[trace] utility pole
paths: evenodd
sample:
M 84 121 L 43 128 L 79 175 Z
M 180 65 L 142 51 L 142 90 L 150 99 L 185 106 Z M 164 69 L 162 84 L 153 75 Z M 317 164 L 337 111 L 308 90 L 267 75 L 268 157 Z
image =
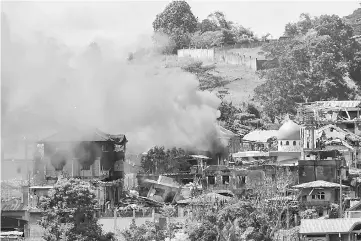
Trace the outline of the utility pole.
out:
M 344 167 L 340 166 L 339 180 L 340 188 L 340 192 L 339 196 L 340 200 L 339 211 L 339 218 L 342 218 L 342 213 L 343 215 L 342 208 L 342 176 L 341 178 L 342 174 L 342 168 Z

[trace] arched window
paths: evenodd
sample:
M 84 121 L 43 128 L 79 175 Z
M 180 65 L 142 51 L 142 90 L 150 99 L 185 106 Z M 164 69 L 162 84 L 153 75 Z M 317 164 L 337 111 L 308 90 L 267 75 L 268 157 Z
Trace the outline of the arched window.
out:
M 281 147 L 283 144 L 281 140 L 280 143 Z
M 289 141 L 286 141 L 286 145 L 289 145 Z
M 293 141 L 293 146 L 296 146 L 296 141 Z

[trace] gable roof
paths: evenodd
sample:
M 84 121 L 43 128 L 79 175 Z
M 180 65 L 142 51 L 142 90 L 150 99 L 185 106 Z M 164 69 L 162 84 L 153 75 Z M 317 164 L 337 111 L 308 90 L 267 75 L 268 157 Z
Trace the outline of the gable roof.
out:
M 245 141 L 261 142 L 266 143 L 269 138 L 273 137 L 277 137 L 278 133 L 278 130 L 255 130 L 245 135 L 242 139 Z
M 293 186 L 293 188 L 327 188 L 339 188 L 341 184 L 329 182 L 321 180 L 316 180 L 318 181 L 314 181 L 301 184 Z M 349 186 L 343 185 L 342 186 L 342 187 L 346 188 Z
M 336 219 L 302 219 L 301 222 L 299 234 L 317 234 L 338 233 L 348 233 L 352 231 L 355 227 L 357 225 L 361 224 L 361 219 L 359 218 L 340 218 Z

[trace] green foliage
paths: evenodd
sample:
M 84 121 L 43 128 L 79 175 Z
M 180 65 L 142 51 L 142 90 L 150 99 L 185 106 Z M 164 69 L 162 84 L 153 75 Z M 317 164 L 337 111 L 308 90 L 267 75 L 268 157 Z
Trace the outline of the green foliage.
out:
M 317 219 L 319 217 L 317 211 L 314 209 L 307 209 L 305 210 L 301 212 L 300 211 L 300 215 L 301 219 Z
M 200 61 L 192 61 L 191 63 L 187 63 L 187 64 L 181 67 L 184 71 L 189 72 L 196 75 L 196 76 L 199 81 L 199 89 L 202 90 L 207 90 L 211 91 L 215 89 L 215 88 L 222 87 L 229 83 L 230 83 L 230 81 L 223 78 L 224 77 L 213 75 L 212 70 L 216 69 L 214 65 L 203 66 L 203 63 Z
M 260 112 L 254 104 L 250 103 L 244 103 L 243 108 L 235 106 L 232 102 L 227 102 L 224 99 L 219 107 L 221 114 L 218 120 L 225 123 L 227 129 L 228 129 L 243 136 L 252 130 L 262 128 L 265 122 L 262 118 Z
M 185 171 L 189 169 L 191 165 L 185 161 L 190 158 L 187 153 L 183 149 L 179 148 L 180 149 L 174 148 L 166 150 L 164 147 L 160 147 L 156 146 L 148 151 L 147 155 L 143 158 L 141 162 L 141 166 L 146 173 L 154 173 L 158 174 Z
M 176 49 L 188 46 L 190 39 L 189 34 L 195 32 L 197 28 L 197 18 L 193 14 L 190 7 L 187 2 L 183 1 L 173 1 L 167 5 L 163 12 L 157 15 L 153 23 L 153 27 L 155 32 L 161 32 L 166 34 L 174 41 L 176 45 Z
M 354 51 L 361 47 L 354 40 L 350 39 L 352 35 L 352 30 L 350 26 L 346 24 L 336 15 L 324 15 L 311 20 L 306 17 L 298 23 L 296 23 L 298 31 L 294 38 L 265 45 L 263 49 L 269 57 L 278 59 L 278 65 L 271 69 L 264 70 L 259 72 L 259 76 L 266 81 L 255 89 L 256 99 L 263 104 L 265 111 L 273 122 L 280 115 L 288 113 L 295 114 L 296 103 L 322 100 L 345 100 L 354 98 L 356 92 L 348 84 L 346 80 L 352 70 L 355 77 L 360 73 L 358 53 Z
M 361 35 L 361 8 L 358 8 L 351 14 L 345 17 L 346 22 L 352 27 L 354 31 L 354 35 Z
M 330 219 L 339 218 L 339 205 L 334 203 L 331 203 L 329 209 L 329 217 Z
M 155 224 L 155 223 L 147 221 L 146 223 L 139 226 L 135 225 L 135 220 L 133 219 L 131 224 L 130 224 L 129 228 L 121 232 L 121 234 L 124 238 L 127 241 L 143 241 L 156 240 L 158 241 L 165 240 L 165 236 L 163 231 L 159 230 L 159 229 Z
M 195 47 L 200 48 L 218 47 L 224 45 L 232 45 L 236 43 L 242 43 L 247 42 L 254 41 L 254 33 L 250 30 L 245 28 L 239 24 L 235 24 L 231 22 L 226 20 L 224 13 L 217 11 L 209 15 L 207 19 L 202 20 L 202 22 L 198 24 L 198 32 L 194 33 L 191 39 L 191 45 Z
M 93 190 L 89 183 L 76 179 L 59 179 L 55 185 L 53 190 L 51 190 L 48 197 L 43 197 L 41 200 L 41 207 L 43 211 L 43 215 L 40 224 L 45 230 L 43 238 L 48 241 L 63 240 L 95 240 L 93 241 L 104 240 L 101 228 L 98 224 L 95 215 L 95 210 L 97 203 Z

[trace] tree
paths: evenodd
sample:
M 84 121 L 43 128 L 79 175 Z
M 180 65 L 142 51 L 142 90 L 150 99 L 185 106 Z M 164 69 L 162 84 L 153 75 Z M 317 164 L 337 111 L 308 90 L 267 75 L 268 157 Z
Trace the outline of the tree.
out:
M 354 30 L 354 35 L 361 35 L 361 26 L 360 22 L 361 16 L 361 8 L 358 8 L 351 14 L 345 17 L 345 21 L 349 24 L 351 25 Z
M 221 114 L 218 120 L 224 123 L 224 126 L 228 129 L 242 136 L 246 134 L 250 131 L 254 129 L 262 128 L 264 124 L 261 114 L 254 104 L 250 103 L 243 103 L 243 106 L 235 106 L 232 102 L 228 102 L 223 100 L 219 108 Z
M 121 231 L 121 235 L 123 236 L 126 241 L 145 241 L 156 240 L 158 241 L 165 240 L 165 236 L 163 232 L 159 231 L 159 229 L 156 225 L 156 224 L 152 222 L 146 221 L 146 223 L 139 226 L 135 225 L 135 220 L 133 219 L 128 229 Z
M 214 31 L 218 30 L 218 26 L 213 22 L 209 19 L 204 19 L 200 24 L 199 22 L 198 29 L 201 33 L 203 33 L 209 31 Z
M 296 103 L 324 100 L 345 100 L 354 98 L 356 91 L 348 85 L 347 78 L 352 73 L 357 77 L 357 71 L 360 72 L 358 65 L 359 58 L 355 58 L 358 54 L 354 52 L 360 47 L 355 40 L 351 39 L 353 30 L 336 15 L 324 15 L 312 20 L 312 29 L 309 29 L 307 33 L 303 34 L 309 26 L 307 17 L 305 21 L 308 23 L 301 25 L 299 34 L 292 39 L 266 44 L 263 49 L 267 53 L 267 57 L 278 59 L 278 66 L 273 66 L 273 68 L 260 71 L 258 75 L 266 81 L 255 89 L 256 99 L 263 104 L 265 110 L 273 122 L 279 116 L 287 113 L 294 114 Z
M 284 35 L 290 37 L 294 37 L 298 35 L 303 35 L 307 33 L 313 26 L 314 23 L 313 22 L 310 15 L 305 13 L 302 13 L 300 16 L 300 20 L 296 23 L 290 23 L 286 24 L 285 29 Z
M 225 29 L 230 30 L 231 28 L 232 22 L 227 20 L 224 13 L 220 11 L 216 11 L 208 15 L 207 19 L 213 23 L 213 25 L 217 26 L 218 30 L 223 29 Z
M 187 153 L 183 149 L 179 148 L 165 149 L 164 147 L 160 147 L 156 146 L 148 151 L 147 155 L 142 159 L 141 164 L 144 172 L 151 173 L 160 174 L 170 172 L 174 172 L 185 171 L 189 169 L 191 165 L 186 161 L 189 157 Z
M 197 18 L 193 14 L 190 7 L 187 2 L 183 1 L 173 1 L 167 5 L 163 12 L 157 15 L 153 23 L 153 28 L 155 32 L 161 32 L 166 34 L 175 41 L 177 49 L 188 46 L 190 39 L 189 34 L 194 33 L 197 29 Z
M 45 230 L 43 238 L 48 241 L 65 240 L 92 240 L 97 241 L 106 239 L 102 234 L 102 230 L 95 215 L 97 203 L 93 189 L 89 183 L 76 179 L 59 179 L 52 190 L 49 192 L 49 196 L 41 198 L 41 206 L 43 213 L 40 224 Z

